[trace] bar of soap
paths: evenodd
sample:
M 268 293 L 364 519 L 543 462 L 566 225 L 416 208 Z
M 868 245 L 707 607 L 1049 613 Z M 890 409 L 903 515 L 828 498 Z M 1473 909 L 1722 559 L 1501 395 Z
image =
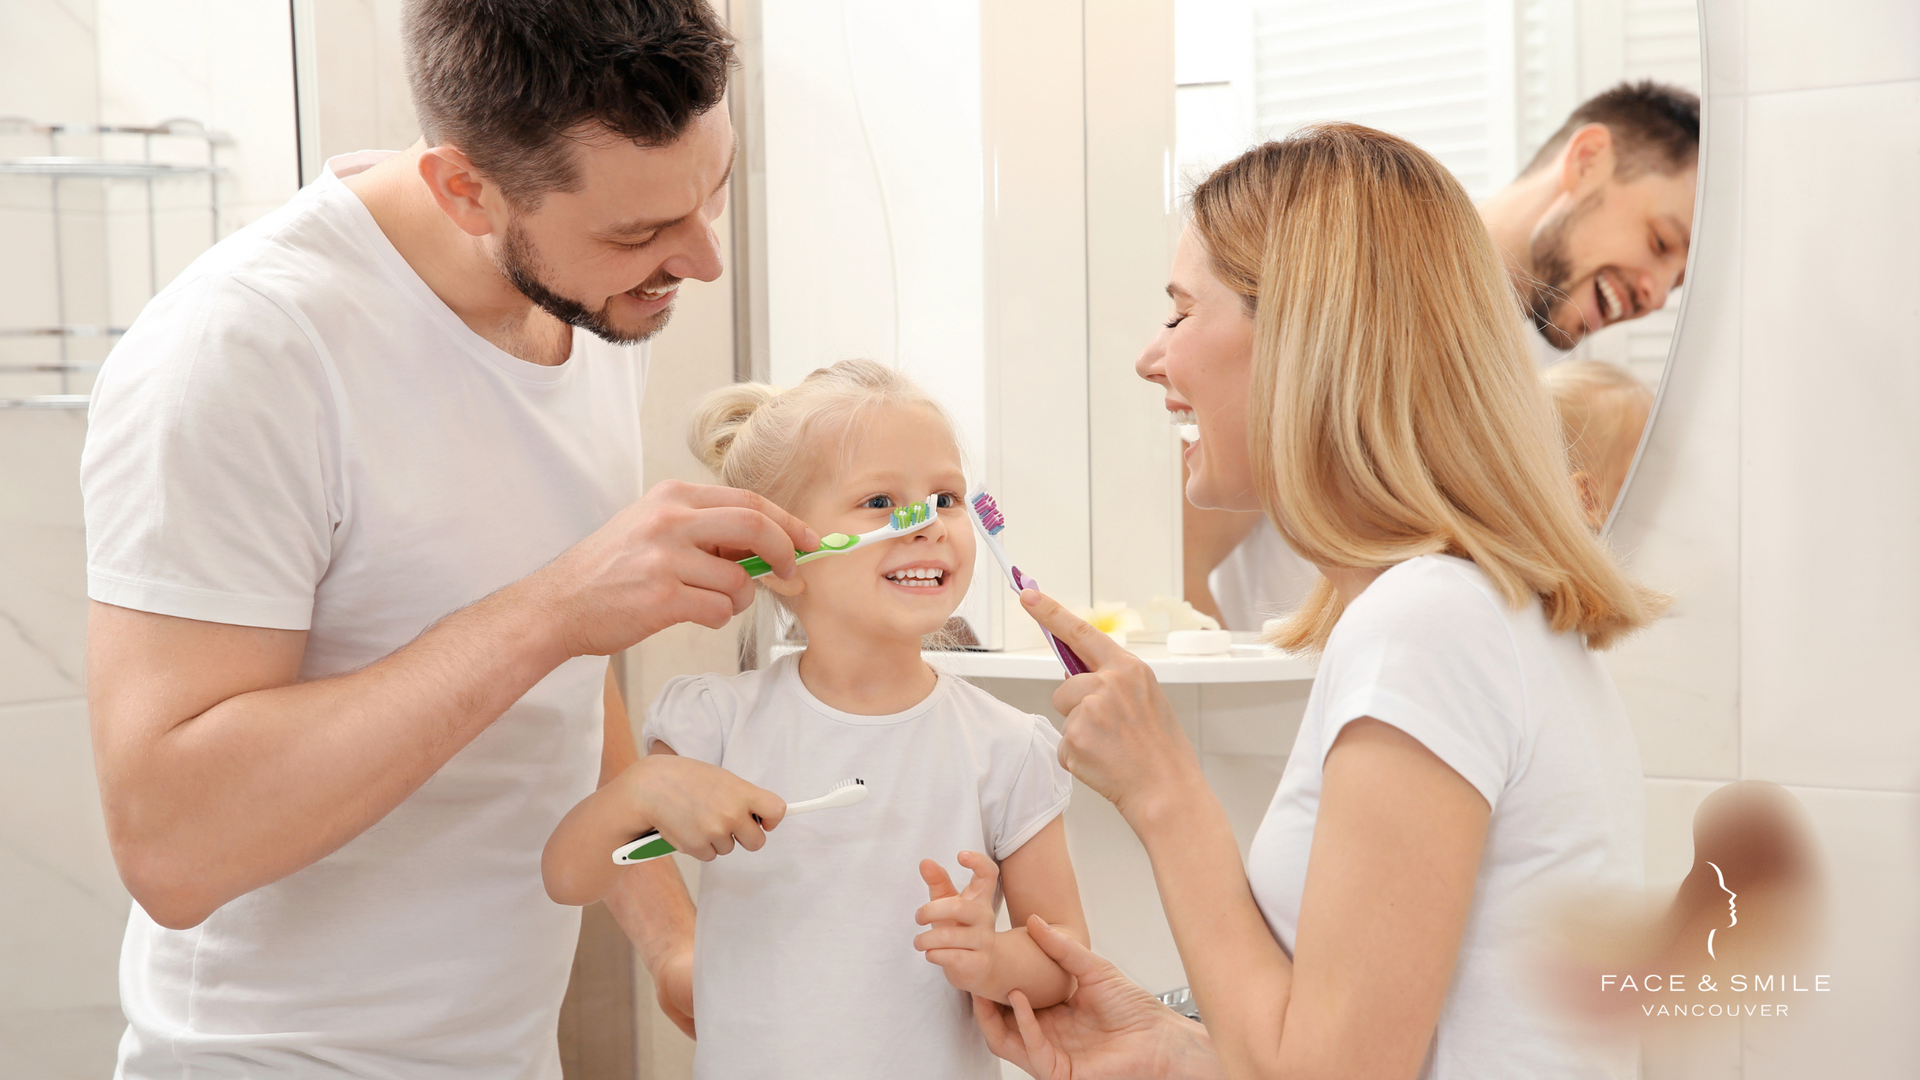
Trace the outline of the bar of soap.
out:
M 1229 630 L 1196 629 L 1170 631 L 1166 642 L 1169 653 L 1175 655 L 1220 655 L 1229 653 L 1232 646 L 1232 636 Z

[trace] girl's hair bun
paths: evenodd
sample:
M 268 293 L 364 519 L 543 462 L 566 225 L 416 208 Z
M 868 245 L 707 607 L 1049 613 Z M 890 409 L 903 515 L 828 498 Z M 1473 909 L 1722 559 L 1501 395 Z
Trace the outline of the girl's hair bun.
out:
M 742 431 L 756 412 L 773 401 L 781 392 L 779 388 L 768 384 L 747 382 L 729 385 L 711 393 L 698 406 L 689 427 L 688 444 L 695 456 L 717 475 L 724 475 L 727 456 Z
M 921 406 L 952 434 L 951 420 L 926 394 L 900 373 L 875 361 L 854 358 L 815 371 L 787 390 L 761 383 L 738 383 L 715 390 L 696 407 L 688 432 L 688 446 L 724 485 L 753 491 L 783 506 L 837 460 L 832 448 L 844 449 L 869 408 Z

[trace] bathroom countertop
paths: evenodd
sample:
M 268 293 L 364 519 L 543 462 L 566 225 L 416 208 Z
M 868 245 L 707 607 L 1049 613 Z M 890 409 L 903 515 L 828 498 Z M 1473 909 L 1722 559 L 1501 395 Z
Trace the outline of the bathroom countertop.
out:
M 1173 656 L 1162 643 L 1130 643 L 1128 650 L 1146 661 L 1163 684 L 1199 684 L 1312 681 L 1316 667 L 1315 659 L 1281 652 L 1258 644 L 1256 634 L 1235 633 L 1236 644 L 1230 654 L 1210 656 Z M 1061 681 L 1066 676 L 1050 648 L 1042 647 L 999 652 L 981 651 L 929 651 L 922 655 L 939 670 L 965 678 L 977 678 Z M 797 646 L 775 646 L 775 657 L 796 650 Z

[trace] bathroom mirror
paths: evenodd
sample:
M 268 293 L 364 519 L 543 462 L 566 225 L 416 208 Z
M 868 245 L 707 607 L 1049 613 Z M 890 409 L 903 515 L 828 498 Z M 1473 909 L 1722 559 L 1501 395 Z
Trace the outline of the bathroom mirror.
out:
M 1697 96 L 1702 82 L 1699 17 L 1695 0 L 1501 0 L 1477 3 L 1424 0 L 1176 0 L 1176 170 L 1183 193 L 1249 145 L 1319 120 L 1349 120 L 1403 135 L 1436 155 L 1492 219 L 1501 192 L 1520 176 L 1578 106 L 1611 87 L 1648 80 Z M 1554 312 L 1551 326 L 1527 332 L 1543 374 L 1560 407 L 1590 524 L 1604 530 L 1626 487 L 1662 383 L 1683 304 L 1683 271 L 1695 213 L 1696 167 L 1672 178 L 1657 228 L 1598 238 L 1576 220 L 1559 246 L 1565 274 L 1535 270 L 1562 293 L 1517 279 L 1521 293 Z M 1188 515 L 1185 591 L 1203 607 L 1214 602 L 1228 626 L 1246 631 L 1297 605 L 1316 575 L 1258 515 Z M 1533 254 L 1555 251 L 1552 229 L 1535 231 Z

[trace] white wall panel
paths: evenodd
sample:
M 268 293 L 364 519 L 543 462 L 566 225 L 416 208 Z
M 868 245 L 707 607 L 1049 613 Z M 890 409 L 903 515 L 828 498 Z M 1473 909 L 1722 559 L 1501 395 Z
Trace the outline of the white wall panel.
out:
M 1920 787 L 1920 742 L 1910 670 L 1920 647 L 1920 564 L 1912 556 L 1920 537 L 1920 485 L 1912 480 L 1920 455 L 1920 305 L 1920 266 L 1913 254 L 1920 227 L 1920 82 L 1756 96 L 1748 99 L 1742 405 L 1743 774 L 1789 783 L 1897 789 Z
M 1747 50 L 1751 92 L 1762 93 L 1920 78 L 1920 5 L 1908 0 L 1854 0 L 1815 2 L 1804 0 L 1751 0 L 1746 4 Z
M 1705 126 L 1708 154 L 1696 223 L 1691 295 L 1652 430 L 1610 531 L 1609 541 L 1642 580 L 1675 596 L 1674 609 L 1656 625 L 1605 655 L 1635 724 L 1643 765 L 1650 776 L 1734 779 L 1738 777 L 1740 624 L 1740 412 L 1743 246 L 1741 231 L 1743 101 L 1732 99 L 1713 102 Z

